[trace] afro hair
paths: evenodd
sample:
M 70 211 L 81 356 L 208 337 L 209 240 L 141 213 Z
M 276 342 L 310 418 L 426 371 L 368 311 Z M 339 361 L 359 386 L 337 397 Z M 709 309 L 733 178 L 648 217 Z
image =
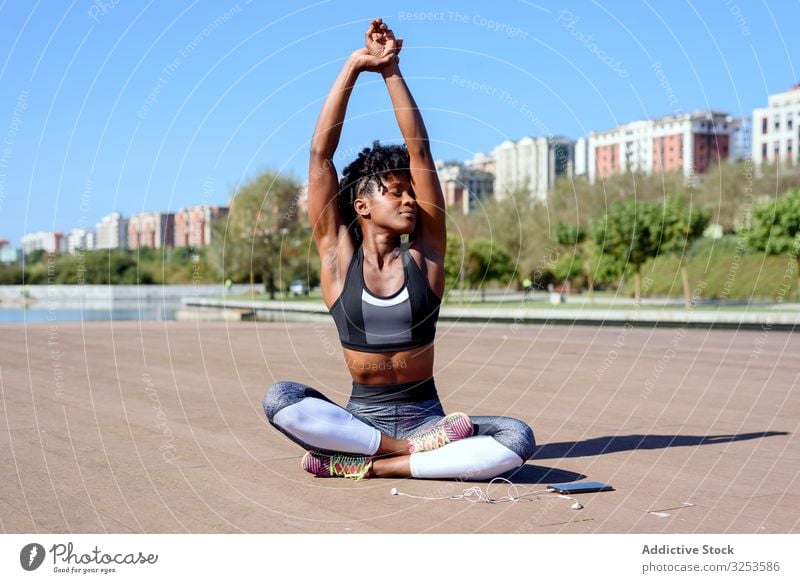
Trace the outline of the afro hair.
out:
M 410 180 L 410 160 L 406 145 L 400 145 L 382 146 L 376 139 L 371 148 L 364 148 L 359 154 L 356 159 L 345 168 L 340 183 L 338 198 L 339 209 L 348 228 L 357 244 L 361 244 L 362 236 L 357 214 L 354 208 L 354 202 L 360 195 L 371 194 L 381 188 L 380 176 L 401 176 Z

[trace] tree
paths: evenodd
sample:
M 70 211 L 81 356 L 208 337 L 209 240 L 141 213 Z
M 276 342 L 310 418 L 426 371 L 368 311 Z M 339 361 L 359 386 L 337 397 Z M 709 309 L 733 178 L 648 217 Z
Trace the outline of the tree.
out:
M 584 271 L 584 255 L 582 247 L 586 234 L 583 228 L 579 225 L 559 222 L 555 226 L 553 241 L 564 248 L 564 252 L 560 254 L 558 259 L 550 269 L 557 279 L 566 282 L 568 288 L 571 288 L 571 279 L 578 276 Z
M 560 255 L 558 260 L 553 265 L 551 270 L 556 279 L 567 283 L 567 289 L 571 289 L 572 285 L 571 279 L 583 274 L 582 258 L 578 252 L 565 252 Z
M 23 283 L 23 273 L 21 265 L 11 264 L 0 264 L 0 285 L 19 285 Z
M 751 230 L 745 233 L 749 245 L 755 249 L 773 255 L 786 253 L 794 265 L 797 278 L 798 294 L 800 299 L 800 188 L 792 188 L 775 200 L 756 205 L 753 210 L 753 226 Z
M 445 287 L 445 298 L 449 297 L 448 290 L 451 290 L 458 286 L 459 281 L 463 281 L 464 273 L 465 269 L 464 264 L 465 248 L 463 240 L 454 234 L 447 234 L 446 251 L 444 261 Z
M 763 196 L 773 196 L 790 188 L 800 186 L 800 171 L 795 167 L 778 164 L 763 164 L 755 169 L 750 159 L 734 163 L 728 162 L 715 165 L 706 173 L 693 196 L 693 200 L 700 208 L 708 208 L 711 212 L 711 222 L 722 225 L 726 231 L 732 231 L 744 220 L 749 221 L 751 203 Z
M 492 240 L 485 238 L 479 238 L 470 242 L 467 247 L 465 265 L 465 278 L 472 288 L 479 288 L 481 292 L 481 301 L 485 301 L 485 291 L 484 286 L 486 282 L 495 280 L 503 282 L 507 282 L 513 277 L 515 272 L 511 258 L 505 250 Z
M 661 232 L 657 229 L 658 221 L 654 220 L 655 208 L 653 204 L 630 198 L 612 204 L 605 216 L 593 222 L 591 229 L 592 242 L 595 248 L 595 262 L 604 262 L 606 270 L 622 274 L 633 271 L 635 285 L 635 302 L 639 304 L 641 297 L 641 265 L 657 254 Z M 611 260 L 610 266 L 602 256 L 608 256 Z
M 248 276 L 252 286 L 257 274 L 274 300 L 277 287 L 276 279 L 281 271 L 282 247 L 286 239 L 291 240 L 298 232 L 299 228 L 297 208 L 300 186 L 296 181 L 273 171 L 266 171 L 251 180 L 235 192 L 231 201 L 227 220 L 221 221 L 215 230 L 217 236 L 209 252 L 209 260 L 218 270 L 223 279 L 229 277 L 240 281 Z
M 560 222 L 556 224 L 553 240 L 561 246 L 570 246 L 574 247 L 580 244 L 585 240 L 586 234 L 584 229 L 579 225 Z
M 508 193 L 503 200 L 491 200 L 485 206 L 485 215 L 489 227 L 487 235 L 495 244 L 507 253 L 517 270 L 524 273 L 529 266 L 520 264 L 533 256 L 533 251 L 537 242 L 536 234 L 540 232 L 535 226 L 535 207 L 528 192 L 519 188 Z
M 288 288 L 289 283 L 294 280 L 304 280 L 310 289 L 319 285 L 320 281 L 321 262 L 316 245 L 313 239 L 311 230 L 297 227 L 289 230 L 288 234 L 284 237 L 280 247 L 280 260 L 279 287 L 284 290 Z
M 654 224 L 652 225 L 653 233 L 660 231 L 659 247 L 656 251 L 679 253 L 679 264 L 683 287 L 685 305 L 688 309 L 691 305 L 691 300 L 688 273 L 685 263 L 685 256 L 690 243 L 700 237 L 708 225 L 711 212 L 707 209 L 700 209 L 676 195 L 669 195 L 665 200 L 661 208 L 660 217 L 656 211 L 652 217 Z

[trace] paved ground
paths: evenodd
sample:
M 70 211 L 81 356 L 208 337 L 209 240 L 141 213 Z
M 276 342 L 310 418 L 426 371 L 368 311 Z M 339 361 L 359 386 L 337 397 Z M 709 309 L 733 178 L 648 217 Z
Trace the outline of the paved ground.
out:
M 567 532 L 800 532 L 799 336 L 777 331 L 738 332 L 697 330 L 440 324 L 437 351 L 437 379 L 446 409 L 479 414 L 510 414 L 532 425 L 540 445 L 536 458 L 514 477 L 521 493 L 550 483 L 584 478 L 611 482 L 617 491 L 580 496 L 584 510 L 571 510 L 569 501 L 552 497 L 514 503 L 472 504 L 466 501 L 424 501 L 388 495 L 391 487 L 426 497 L 457 493 L 470 485 L 441 481 L 351 481 L 312 479 L 298 468 L 302 451 L 266 424 L 259 401 L 272 380 L 295 379 L 317 387 L 342 404 L 347 398 L 349 379 L 340 360 L 333 323 L 292 324 L 133 322 L 0 327 L 0 532 Z

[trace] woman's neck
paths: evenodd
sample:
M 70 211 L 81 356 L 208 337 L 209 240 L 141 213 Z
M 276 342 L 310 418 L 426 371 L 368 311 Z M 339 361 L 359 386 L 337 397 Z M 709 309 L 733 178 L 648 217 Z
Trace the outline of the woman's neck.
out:
M 367 235 L 366 233 L 362 243 L 363 255 L 380 268 L 387 262 L 390 262 L 400 257 L 401 253 L 401 240 L 399 236 L 380 233 L 374 233 Z

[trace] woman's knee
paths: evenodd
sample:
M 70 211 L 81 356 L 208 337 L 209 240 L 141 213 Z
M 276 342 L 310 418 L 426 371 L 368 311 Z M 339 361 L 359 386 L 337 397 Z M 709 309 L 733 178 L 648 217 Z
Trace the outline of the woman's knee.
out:
M 534 454 L 536 445 L 535 442 L 535 437 L 532 428 L 527 424 L 521 421 L 515 419 L 514 421 L 517 423 L 517 427 L 516 431 L 519 436 L 520 446 L 520 457 L 525 461 L 529 460 Z
M 498 419 L 499 431 L 493 435 L 495 439 L 516 453 L 525 462 L 533 456 L 535 449 L 535 439 L 533 431 L 529 425 L 517 419 L 508 417 L 502 417 Z
M 288 381 L 280 381 L 271 385 L 264 396 L 262 402 L 264 411 L 269 422 L 274 424 L 273 420 L 275 415 L 282 409 L 288 406 L 298 402 L 306 397 L 308 387 L 299 383 Z

